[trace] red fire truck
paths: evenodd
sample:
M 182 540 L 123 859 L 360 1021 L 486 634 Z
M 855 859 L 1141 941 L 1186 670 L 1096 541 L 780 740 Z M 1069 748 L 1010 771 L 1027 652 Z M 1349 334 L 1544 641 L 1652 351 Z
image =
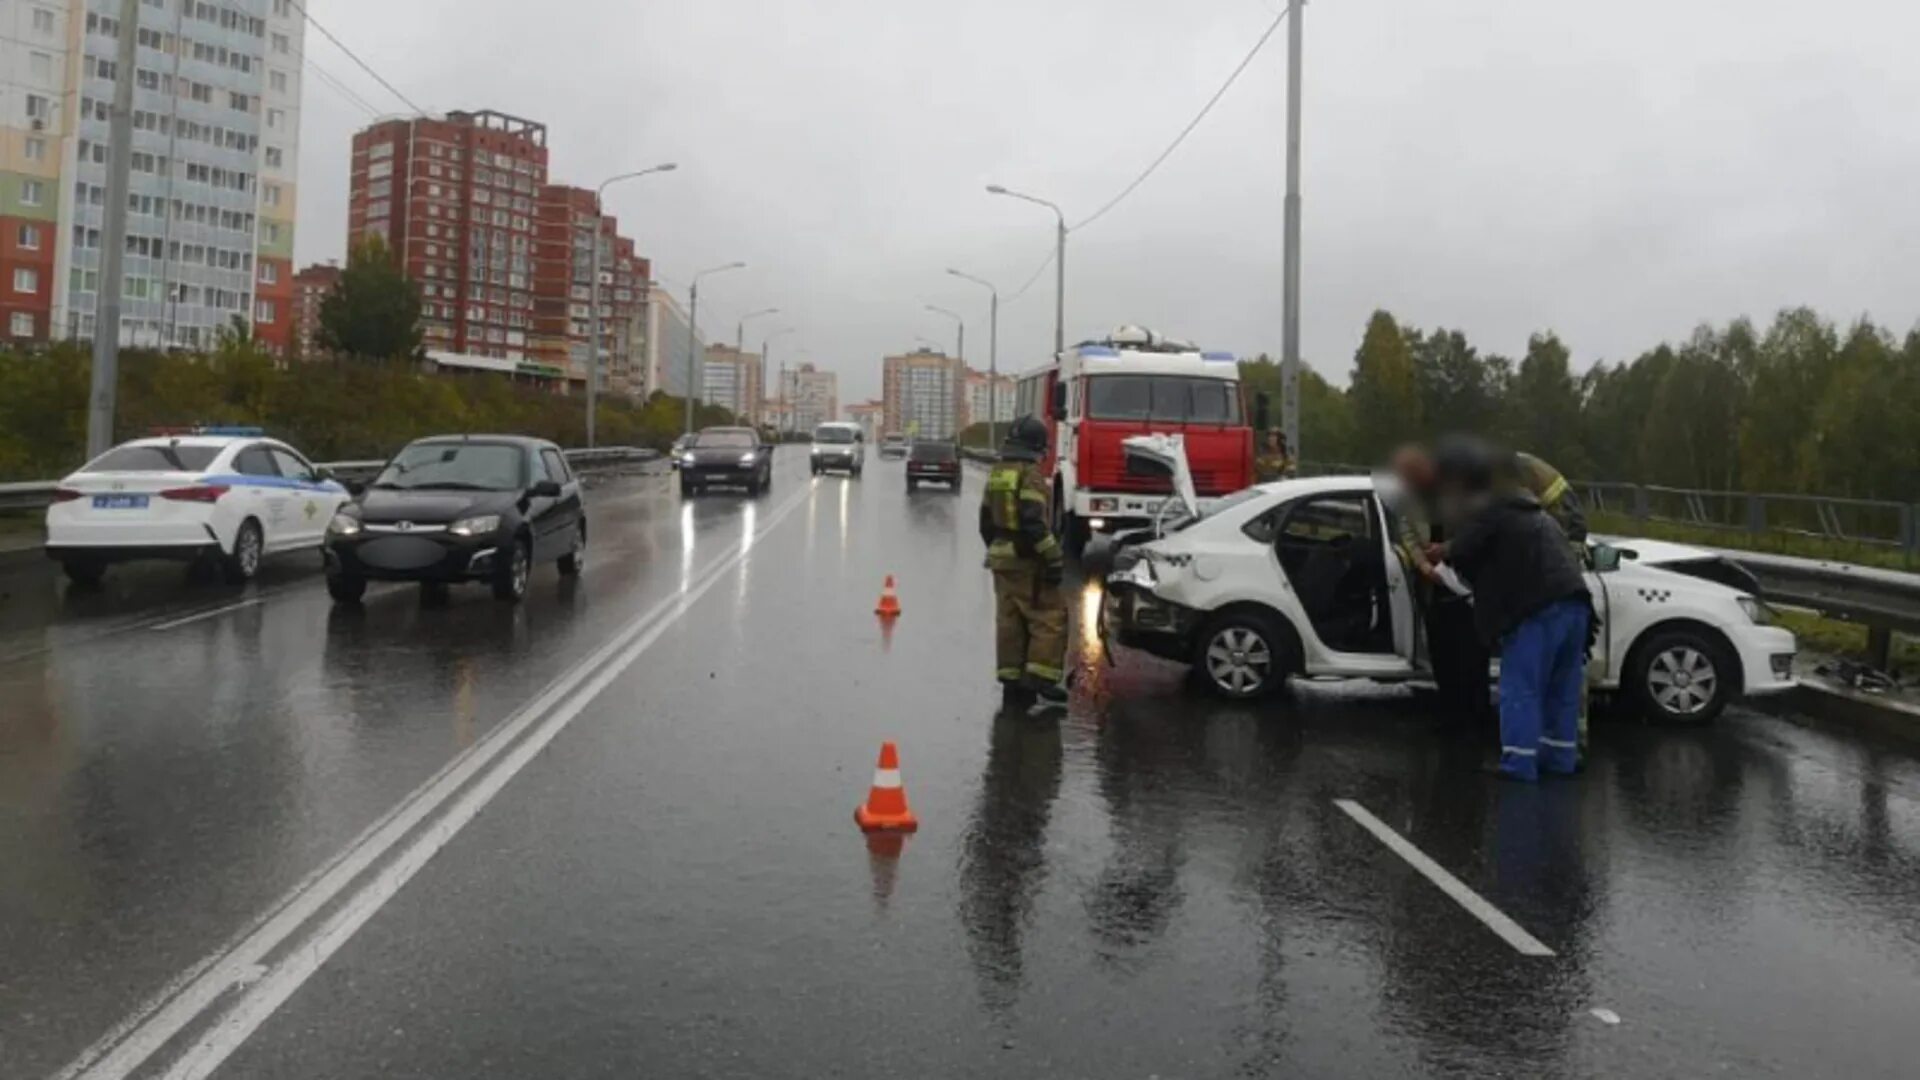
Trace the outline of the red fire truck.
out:
M 1024 373 L 1017 384 L 1015 414 L 1044 417 L 1051 432 L 1049 455 L 1040 465 L 1053 479 L 1053 524 L 1068 552 L 1077 557 L 1093 533 L 1149 524 L 1170 489 L 1165 476 L 1130 475 L 1121 442 L 1130 436 L 1154 433 L 1182 435 L 1199 497 L 1218 497 L 1253 484 L 1254 435 L 1240 385 L 1238 364 L 1230 353 L 1202 351 L 1190 343 L 1165 339 L 1137 326 L 1122 326 L 1104 340 L 1071 347 L 1055 361 Z

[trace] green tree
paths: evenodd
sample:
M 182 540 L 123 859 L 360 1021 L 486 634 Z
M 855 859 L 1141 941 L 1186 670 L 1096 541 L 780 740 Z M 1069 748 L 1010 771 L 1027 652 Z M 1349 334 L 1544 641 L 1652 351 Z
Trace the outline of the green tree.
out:
M 1588 476 L 1590 463 L 1580 437 L 1582 410 L 1580 388 L 1571 375 L 1569 350 L 1550 332 L 1530 336 L 1527 352 L 1514 375 L 1507 401 L 1506 443 L 1541 457 L 1572 477 Z
M 1461 332 L 1438 329 L 1428 336 L 1415 336 L 1413 346 L 1426 437 L 1453 432 L 1473 432 L 1497 438 L 1503 421 L 1503 401 L 1512 378 L 1511 362 L 1500 356 L 1482 358 Z
M 322 299 L 316 342 L 321 348 L 338 354 L 369 359 L 388 360 L 417 358 L 422 352 L 421 299 L 417 285 L 408 279 L 382 239 L 373 235 L 355 247 L 337 285 Z
M 1356 355 L 1349 394 L 1354 428 L 1354 453 L 1361 462 L 1382 460 L 1396 445 L 1424 434 L 1420 384 L 1408 338 L 1390 314 L 1382 310 L 1372 314 Z
M 1758 346 L 1754 356 L 1750 390 L 1740 425 L 1740 454 L 1743 484 L 1755 490 L 1796 491 L 1809 479 L 1803 467 L 1809 440 L 1815 438 L 1814 415 L 1822 397 L 1823 384 L 1833 373 L 1840 346 L 1834 327 L 1808 308 L 1782 311 Z

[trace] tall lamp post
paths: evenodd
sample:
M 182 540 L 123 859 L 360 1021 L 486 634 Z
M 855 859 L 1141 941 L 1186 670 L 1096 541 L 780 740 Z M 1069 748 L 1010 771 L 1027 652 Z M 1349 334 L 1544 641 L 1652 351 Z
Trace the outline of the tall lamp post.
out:
M 605 216 L 603 198 L 608 187 L 616 183 L 652 174 L 668 172 L 677 169 L 677 163 L 665 163 L 654 167 L 618 175 L 601 182 L 595 193 L 595 218 L 592 231 L 589 332 L 590 340 L 587 387 L 586 445 L 590 449 L 596 445 L 597 397 L 602 349 L 602 337 L 600 307 L 601 241 L 601 221 Z
M 780 365 L 780 379 L 779 396 L 782 412 L 780 429 L 783 435 L 791 432 L 791 405 L 787 383 L 785 360 Z M 788 326 L 771 332 L 763 338 L 761 358 L 764 365 L 770 353 L 770 346 L 772 342 L 782 336 L 795 332 L 796 327 Z
M 747 415 L 749 422 L 757 427 L 764 397 L 766 372 L 764 350 L 756 367 L 757 381 L 757 391 L 748 402 Z M 744 329 L 747 323 L 756 318 L 778 313 L 780 308 L 772 307 L 753 311 L 741 316 L 736 325 L 736 338 L 735 347 L 737 356 L 744 353 Z
M 993 449 L 998 446 L 997 435 L 997 313 L 999 300 L 997 287 L 990 282 L 951 267 L 947 272 L 951 275 L 984 287 L 990 292 L 990 340 L 988 412 L 988 448 Z
M 690 305 L 688 325 L 687 392 L 685 404 L 684 434 L 691 435 L 694 429 L 694 404 L 696 392 L 695 382 L 699 369 L 697 337 L 697 323 L 700 279 L 711 274 L 746 268 L 746 263 L 737 261 L 701 271 L 692 277 L 689 287 Z
M 953 399 L 953 437 L 957 445 L 961 431 L 959 421 L 963 413 L 966 389 L 966 370 L 964 349 L 965 337 L 965 320 L 959 313 L 933 304 L 925 304 L 927 310 L 955 319 L 958 329 L 955 368 L 951 376 Z
M 1056 317 L 1054 351 L 1056 361 L 1064 352 L 1064 302 L 1066 241 L 1068 230 L 1063 213 L 1057 205 L 1047 200 L 1011 190 L 997 184 L 987 186 L 988 193 L 1006 196 L 1037 204 L 1049 208 L 1055 213 L 1057 222 L 1055 263 L 1056 267 Z

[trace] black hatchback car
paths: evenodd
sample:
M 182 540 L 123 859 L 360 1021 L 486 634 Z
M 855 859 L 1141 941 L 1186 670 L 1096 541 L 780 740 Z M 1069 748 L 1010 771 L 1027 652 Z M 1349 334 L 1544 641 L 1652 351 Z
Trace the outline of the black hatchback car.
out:
M 695 434 L 684 446 L 679 461 L 680 485 L 683 496 L 692 496 L 706 487 L 724 485 L 744 487 L 750 494 L 759 495 L 772 485 L 772 449 L 761 441 L 758 431 L 747 427 L 709 427 Z
M 337 602 L 358 602 L 370 581 L 417 581 L 434 591 L 456 582 L 488 582 L 499 599 L 515 603 L 525 596 L 534 565 L 557 560 L 562 574 L 578 575 L 583 565 L 588 528 L 578 481 L 557 445 L 521 436 L 433 436 L 415 441 L 399 452 L 329 523 L 323 550 L 329 592 Z

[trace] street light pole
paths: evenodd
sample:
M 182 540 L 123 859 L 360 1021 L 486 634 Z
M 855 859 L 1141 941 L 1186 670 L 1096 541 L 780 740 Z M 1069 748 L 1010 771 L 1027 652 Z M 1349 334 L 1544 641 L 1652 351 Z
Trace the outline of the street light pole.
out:
M 955 428 L 953 435 L 957 445 L 960 434 L 959 420 L 963 412 L 966 390 L 966 369 L 964 348 L 965 340 L 965 320 L 959 313 L 928 303 L 926 309 L 953 318 L 957 323 L 956 369 L 952 377 L 953 385 L 953 420 Z
M 748 415 L 750 422 L 757 427 L 759 422 L 765 388 L 765 351 L 755 366 L 756 379 L 754 381 L 753 393 L 747 395 Z M 744 329 L 747 322 L 755 318 L 770 314 L 779 313 L 778 307 L 756 310 L 743 315 L 736 323 L 736 356 L 744 362 Z
M 1293 0 L 1289 21 L 1286 191 L 1284 206 L 1282 385 L 1282 425 L 1289 452 L 1297 462 L 1303 453 L 1300 426 L 1300 238 L 1301 217 L 1300 168 L 1303 30 L 1302 23 L 1306 0 Z
M 685 404 L 684 434 L 692 435 L 694 429 L 695 403 L 696 392 L 695 383 L 698 371 L 697 321 L 700 279 L 711 274 L 744 268 L 747 264 L 739 261 L 707 269 L 694 275 L 689 286 L 690 304 L 688 327 L 687 390 Z
M 602 268 L 601 249 L 601 224 L 604 217 L 604 192 L 614 183 L 656 173 L 672 171 L 678 167 L 676 163 L 666 163 L 647 169 L 617 175 L 602 182 L 596 190 L 592 236 L 589 330 L 590 334 L 589 365 L 587 388 L 586 445 L 590 450 L 596 445 L 597 394 L 601 361 L 600 273 Z
M 781 380 L 779 391 L 782 413 L 780 430 L 784 436 L 791 431 L 791 405 L 786 378 L 786 365 L 783 360 L 780 368 Z M 785 327 L 768 334 L 763 340 L 761 358 L 762 366 L 767 362 L 772 341 L 783 335 L 794 332 L 795 327 Z
M 1050 201 L 1009 189 L 997 184 L 987 186 L 988 193 L 1016 198 L 1049 208 L 1055 213 L 1057 222 L 1055 263 L 1056 267 L 1056 319 L 1054 339 L 1054 353 L 1056 360 L 1064 353 L 1064 308 L 1066 240 L 1069 231 L 1061 208 Z
M 990 282 L 950 267 L 949 274 L 985 287 L 990 293 L 990 343 L 988 413 L 988 449 L 997 448 L 997 314 L 999 299 L 997 287 Z
M 120 11 L 120 32 L 116 54 L 114 94 L 109 115 L 109 138 L 107 176 L 92 352 L 90 398 L 87 434 L 87 450 L 90 461 L 113 446 L 116 407 L 119 336 L 123 282 L 123 264 L 129 208 L 133 109 L 139 0 L 123 0 Z M 45 284 L 50 293 L 54 284 L 50 281 Z

